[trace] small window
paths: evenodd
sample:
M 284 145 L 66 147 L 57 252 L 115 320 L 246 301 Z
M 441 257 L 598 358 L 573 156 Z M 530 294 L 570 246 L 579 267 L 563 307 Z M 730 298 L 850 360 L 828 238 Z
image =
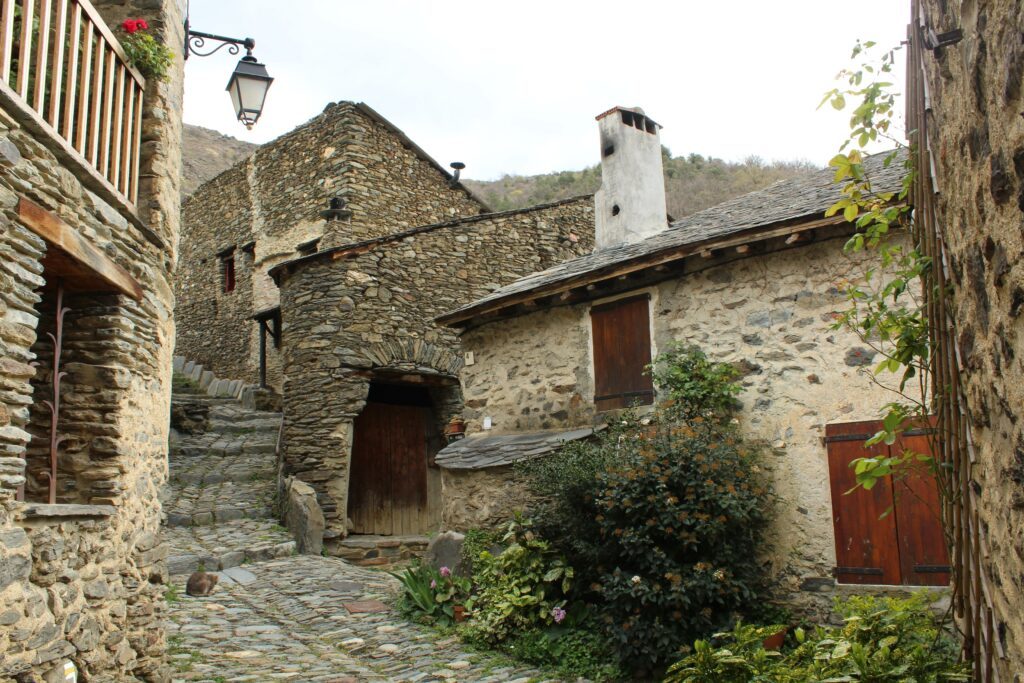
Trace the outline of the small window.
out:
M 236 282 L 235 273 L 235 266 L 234 251 L 233 249 L 221 254 L 220 258 L 222 281 L 222 292 L 229 293 L 234 291 Z
M 649 313 L 649 296 L 643 295 L 592 307 L 591 311 L 595 382 L 595 405 L 599 411 L 613 410 L 636 405 L 648 405 L 654 402 L 654 391 L 651 377 L 644 372 L 651 361 L 651 351 Z
M 827 446 L 837 565 L 834 570 L 837 581 L 843 584 L 920 585 L 948 586 L 950 578 L 950 566 L 939 512 L 941 508 L 934 476 L 922 465 L 895 481 L 890 477 L 880 481 L 871 489 L 855 488 L 856 478 L 850 462 L 861 457 L 897 455 L 905 450 L 927 455 L 931 452 L 929 434 L 932 428 L 916 428 L 905 431 L 893 445 L 880 444 L 866 449 L 864 442 L 884 427 L 880 421 L 827 424 L 825 441 Z

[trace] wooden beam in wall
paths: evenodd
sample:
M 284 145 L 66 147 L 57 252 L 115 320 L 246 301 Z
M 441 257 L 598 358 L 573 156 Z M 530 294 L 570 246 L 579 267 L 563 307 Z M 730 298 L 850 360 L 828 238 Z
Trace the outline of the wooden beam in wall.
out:
M 46 241 L 48 245 L 46 263 L 61 272 L 56 273 L 67 279 L 67 284 L 75 289 L 88 289 L 94 291 L 116 291 L 140 301 L 143 295 L 142 287 L 127 271 L 82 237 L 80 233 L 57 216 L 26 198 L 20 197 L 18 212 L 21 223 Z

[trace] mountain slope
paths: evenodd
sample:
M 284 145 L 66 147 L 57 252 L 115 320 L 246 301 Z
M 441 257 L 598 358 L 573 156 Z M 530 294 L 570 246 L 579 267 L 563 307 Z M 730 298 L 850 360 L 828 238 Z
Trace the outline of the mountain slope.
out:
M 183 158 L 181 180 L 181 191 L 182 199 L 186 198 L 199 186 L 250 155 L 258 146 L 220 133 L 216 131 L 193 125 L 183 124 Z

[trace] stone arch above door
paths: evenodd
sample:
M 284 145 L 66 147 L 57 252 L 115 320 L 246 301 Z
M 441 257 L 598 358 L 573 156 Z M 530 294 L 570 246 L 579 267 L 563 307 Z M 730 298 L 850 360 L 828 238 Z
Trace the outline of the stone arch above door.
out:
M 367 344 L 360 352 L 374 369 L 383 369 L 423 373 L 428 372 L 456 377 L 462 366 L 462 360 L 459 355 L 440 346 L 418 339 L 386 339 L 381 342 Z

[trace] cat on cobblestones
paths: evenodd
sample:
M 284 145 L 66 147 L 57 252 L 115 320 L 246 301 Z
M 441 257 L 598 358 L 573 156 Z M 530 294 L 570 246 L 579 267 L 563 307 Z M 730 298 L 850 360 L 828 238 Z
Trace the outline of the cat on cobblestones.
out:
M 191 596 L 207 596 L 212 593 L 220 577 L 215 574 L 209 574 L 203 571 L 198 571 L 191 574 L 187 582 L 186 589 L 187 594 Z

